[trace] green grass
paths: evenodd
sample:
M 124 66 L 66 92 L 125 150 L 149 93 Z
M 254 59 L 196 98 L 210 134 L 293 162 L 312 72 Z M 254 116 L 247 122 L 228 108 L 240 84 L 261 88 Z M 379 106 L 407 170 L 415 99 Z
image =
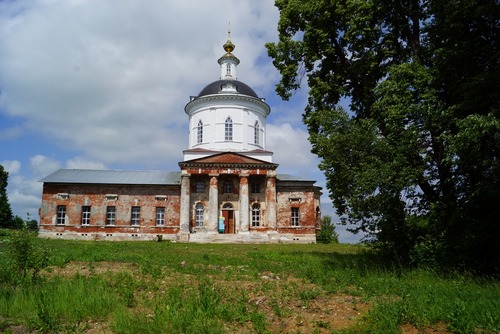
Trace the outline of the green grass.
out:
M 95 242 L 33 239 L 34 245 L 50 249 L 50 266 L 37 281 L 13 279 L 9 264 L 6 239 L 9 233 L 0 235 L 0 331 L 8 331 L 13 325 L 22 325 L 30 329 L 45 332 L 84 332 L 95 328 L 116 333 L 309 333 L 400 333 L 402 324 L 410 324 L 418 328 L 445 326 L 450 333 L 494 333 L 500 331 L 500 290 L 496 279 L 457 273 L 440 274 L 432 271 L 404 268 L 396 263 L 388 263 L 363 246 L 342 245 L 217 245 L 180 244 L 167 242 Z M 347 327 L 335 328 L 334 314 L 323 313 L 324 318 L 307 317 L 307 313 L 322 305 L 336 298 L 348 300 L 352 309 L 360 309 L 361 315 L 349 322 Z

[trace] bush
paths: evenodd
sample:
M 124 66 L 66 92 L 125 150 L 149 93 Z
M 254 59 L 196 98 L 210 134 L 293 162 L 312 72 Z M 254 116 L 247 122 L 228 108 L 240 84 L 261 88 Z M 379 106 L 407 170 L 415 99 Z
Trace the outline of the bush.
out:
M 24 224 L 24 220 L 20 217 L 16 215 L 13 219 L 12 221 L 12 225 L 9 227 L 15 229 L 19 229 L 23 228 Z
M 46 267 L 47 267 L 49 258 L 47 250 L 36 246 L 33 240 L 34 236 L 25 227 L 19 230 L 13 231 L 7 242 L 8 244 L 8 252 L 10 256 L 10 264 L 13 274 L 18 276 L 23 279 L 28 278 L 36 280 L 40 271 Z
M 31 219 L 33 220 L 26 221 L 26 226 L 28 230 L 33 231 L 38 231 L 38 223 L 35 219 Z

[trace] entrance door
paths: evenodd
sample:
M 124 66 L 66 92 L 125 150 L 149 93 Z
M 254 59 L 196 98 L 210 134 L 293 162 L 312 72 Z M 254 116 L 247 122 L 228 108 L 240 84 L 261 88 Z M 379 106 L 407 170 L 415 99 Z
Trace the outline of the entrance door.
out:
M 234 211 L 232 210 L 222 210 L 222 215 L 225 219 L 225 228 L 224 233 L 227 234 L 233 234 L 235 233 L 234 218 Z

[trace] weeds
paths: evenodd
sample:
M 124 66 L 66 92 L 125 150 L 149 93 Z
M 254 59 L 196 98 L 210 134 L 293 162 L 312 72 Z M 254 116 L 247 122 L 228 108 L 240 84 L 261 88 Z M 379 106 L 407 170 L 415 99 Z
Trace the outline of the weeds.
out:
M 10 268 L 14 275 L 10 276 L 3 276 L 3 278 L 11 278 L 13 283 L 30 279 L 36 282 L 39 272 L 47 266 L 49 262 L 49 251 L 45 248 L 35 245 L 33 241 L 33 235 L 25 228 L 13 231 L 7 241 L 8 248 L 7 252 L 10 258 Z
M 394 263 L 387 263 L 362 247 L 341 245 L 188 245 L 163 242 L 118 243 L 29 239 L 28 243 L 23 239 L 16 243 L 0 242 L 0 281 L 7 284 L 0 284 L 0 331 L 8 332 L 14 324 L 21 324 L 33 331 L 60 332 L 84 331 L 90 321 L 104 323 L 107 330 L 117 333 L 230 333 L 236 332 L 261 333 L 299 332 L 304 333 L 400 333 L 402 324 L 411 324 L 418 328 L 442 324 L 452 333 L 499 332 L 500 290 L 495 279 L 477 279 L 473 275 L 455 274 L 443 275 L 431 270 L 411 270 Z M 353 319 L 345 329 L 334 328 L 337 309 L 328 308 L 333 301 L 342 303 L 342 308 L 351 309 Z M 101 269 L 113 262 L 133 264 L 112 272 Z M 88 270 L 78 272 L 79 266 L 67 266 L 68 261 L 77 261 Z M 21 255 L 14 262 L 11 258 L 13 248 Z M 43 252 L 46 243 L 53 250 L 51 255 Z M 27 278 L 20 285 L 15 278 L 23 275 Z M 2 238 L 14 240 L 9 233 Z M 48 264 L 52 265 L 46 270 L 41 269 Z

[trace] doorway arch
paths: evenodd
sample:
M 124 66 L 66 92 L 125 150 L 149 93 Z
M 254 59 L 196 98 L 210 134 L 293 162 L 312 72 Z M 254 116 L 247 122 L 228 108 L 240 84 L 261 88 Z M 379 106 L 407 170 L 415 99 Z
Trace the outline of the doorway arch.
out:
M 234 206 L 230 203 L 224 203 L 222 206 L 222 217 L 224 217 L 225 226 L 224 230 L 224 234 L 232 234 L 236 233 L 236 231 L 234 219 Z

